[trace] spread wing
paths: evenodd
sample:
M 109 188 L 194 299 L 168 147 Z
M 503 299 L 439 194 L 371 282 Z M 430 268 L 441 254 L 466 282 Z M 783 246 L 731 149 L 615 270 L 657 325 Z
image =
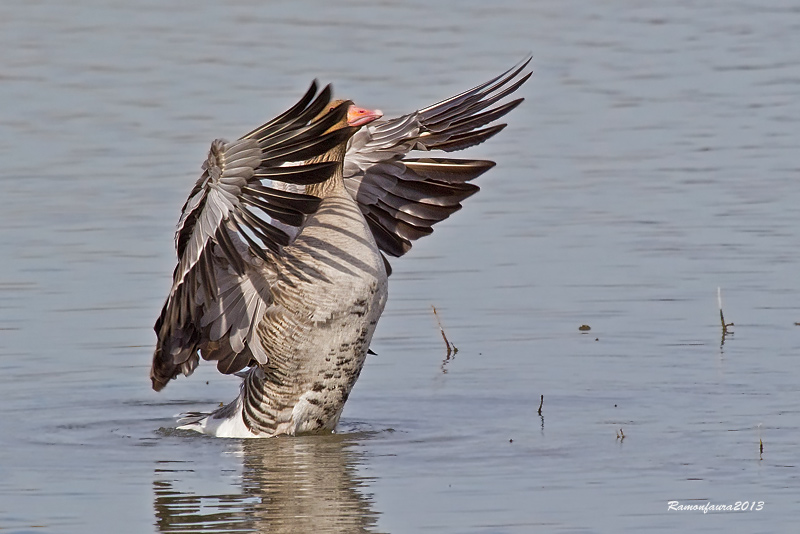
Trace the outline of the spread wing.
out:
M 399 257 L 411 249 L 411 242 L 432 232 L 432 226 L 461 208 L 461 202 L 480 189 L 469 182 L 495 165 L 490 161 L 433 157 L 413 158 L 407 156 L 414 151 L 457 151 L 482 143 L 503 129 L 507 124 L 491 124 L 521 104 L 523 97 L 499 104 L 501 100 L 518 89 L 533 73 L 524 71 L 530 61 L 530 57 L 521 64 L 474 88 L 413 113 L 389 120 L 377 121 L 364 127 L 351 138 L 346 155 L 344 169 L 345 185 L 362 210 L 380 249 L 391 256 Z
M 217 360 L 219 370 L 224 373 L 238 372 L 253 360 L 263 364 L 268 360 L 255 330 L 271 302 L 270 286 L 275 277 L 274 262 L 290 238 L 271 221 L 290 226 L 301 226 L 307 214 L 316 210 L 320 201 L 317 197 L 273 189 L 264 184 L 272 180 L 290 184 L 306 185 L 327 180 L 336 169 L 336 162 L 290 164 L 313 158 L 344 142 L 354 131 L 350 127 L 324 133 L 346 115 L 349 103 L 345 102 L 318 120 L 314 120 L 330 103 L 331 91 L 329 85 L 318 94 L 316 80 L 301 100 L 289 110 L 234 142 L 214 140 L 200 177 L 185 204 L 177 227 L 175 239 L 178 260 L 171 289 L 155 327 L 158 338 L 151 370 L 152 387 L 158 391 L 179 374 L 189 375 L 198 364 L 198 351 L 205 360 Z

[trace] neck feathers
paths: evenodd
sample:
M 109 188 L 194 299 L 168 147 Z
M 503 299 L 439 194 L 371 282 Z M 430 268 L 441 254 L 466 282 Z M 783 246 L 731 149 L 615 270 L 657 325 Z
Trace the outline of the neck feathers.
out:
M 343 188 L 343 164 L 348 140 L 346 140 L 325 153 L 315 158 L 305 161 L 308 163 L 330 162 L 334 161 L 338 163 L 336 170 L 330 178 L 324 182 L 310 185 L 306 187 L 306 193 L 322 198 L 335 191 Z M 330 103 L 327 109 L 321 112 L 315 120 L 317 120 L 330 112 L 343 105 L 352 106 L 352 102 L 343 100 L 337 100 Z M 346 113 L 338 122 L 334 124 L 324 133 L 326 134 L 341 128 L 349 128 L 348 117 Z M 352 135 L 358 128 L 353 128 Z
M 323 198 L 334 191 L 343 188 L 343 163 L 346 151 L 347 142 L 343 142 L 322 155 L 307 161 L 306 163 L 312 163 L 336 161 L 338 164 L 335 171 L 329 179 L 320 183 L 308 185 L 306 188 L 306 193 L 312 195 Z

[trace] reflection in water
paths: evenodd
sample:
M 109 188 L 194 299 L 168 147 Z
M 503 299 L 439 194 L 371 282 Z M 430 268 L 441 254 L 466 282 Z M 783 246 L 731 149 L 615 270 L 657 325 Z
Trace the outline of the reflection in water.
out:
M 352 437 L 336 435 L 318 435 L 241 441 L 243 463 L 239 491 L 204 496 L 194 489 L 179 490 L 175 487 L 187 485 L 183 478 L 193 478 L 195 471 L 157 469 L 153 485 L 156 522 L 159 532 L 187 532 L 192 531 L 217 532 L 301 533 L 310 532 L 335 533 L 376 533 L 377 514 L 370 509 L 371 502 L 361 491 L 366 482 L 355 472 L 360 456 L 353 448 Z

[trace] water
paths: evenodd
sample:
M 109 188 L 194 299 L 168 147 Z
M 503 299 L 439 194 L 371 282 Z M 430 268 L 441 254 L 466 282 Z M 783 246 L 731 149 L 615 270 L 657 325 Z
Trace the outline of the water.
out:
M 0 5 L 0 153 L 3 157 L 0 251 L 0 530 L 4 532 L 389 532 L 486 533 L 652 531 L 789 532 L 800 511 L 797 382 L 800 322 L 796 222 L 800 213 L 797 151 L 800 11 L 793 2 L 682 2 L 635 6 L 628 2 L 372 2 L 269 4 L 254 1 L 201 5 L 196 2 L 41 2 Z M 536 74 L 521 91 L 527 99 L 501 135 L 470 153 L 500 163 L 478 182 L 483 191 L 394 265 L 389 304 L 375 336 L 374 351 L 348 403 L 338 435 L 250 442 L 213 439 L 172 430 L 175 413 L 211 407 L 236 395 L 237 381 L 205 366 L 156 395 L 147 377 L 154 336 L 151 329 L 170 284 L 173 227 L 212 138 L 235 138 L 296 100 L 313 77 L 334 82 L 336 94 L 396 116 L 461 91 L 509 67 L 532 50 Z M 708 513 L 668 510 L 668 501 L 699 505 L 764 501 L 761 511 Z M 722 339 L 715 298 L 719 285 L 735 333 Z M 430 306 L 435 305 L 458 354 L 448 359 Z

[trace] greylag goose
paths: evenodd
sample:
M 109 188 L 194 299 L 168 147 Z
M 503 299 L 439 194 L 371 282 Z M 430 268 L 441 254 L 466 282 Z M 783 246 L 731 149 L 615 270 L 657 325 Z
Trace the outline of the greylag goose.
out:
M 390 266 L 384 255 L 400 257 L 411 249 L 411 242 L 432 232 L 432 226 L 461 208 L 461 202 L 480 189 L 469 182 L 495 165 L 493 161 L 407 156 L 416 151 L 456 151 L 484 142 L 506 126 L 492 123 L 519 105 L 523 98 L 496 105 L 529 79 L 528 60 L 477 87 L 399 118 L 379 120 L 382 112 L 359 108 L 349 101 L 331 101 L 330 85 L 318 93 L 316 80 L 297 105 L 234 142 L 214 140 L 200 177 L 184 205 L 175 236 L 178 259 L 170 292 L 155 325 L 157 340 L 150 376 L 156 392 L 180 374 L 190 376 L 201 358 L 217 362 L 218 371 L 243 377 L 240 393 L 234 401 L 209 414 L 185 414 L 180 427 L 220 437 L 259 437 L 333 430 L 364 363 L 378 319 L 387 300 Z

